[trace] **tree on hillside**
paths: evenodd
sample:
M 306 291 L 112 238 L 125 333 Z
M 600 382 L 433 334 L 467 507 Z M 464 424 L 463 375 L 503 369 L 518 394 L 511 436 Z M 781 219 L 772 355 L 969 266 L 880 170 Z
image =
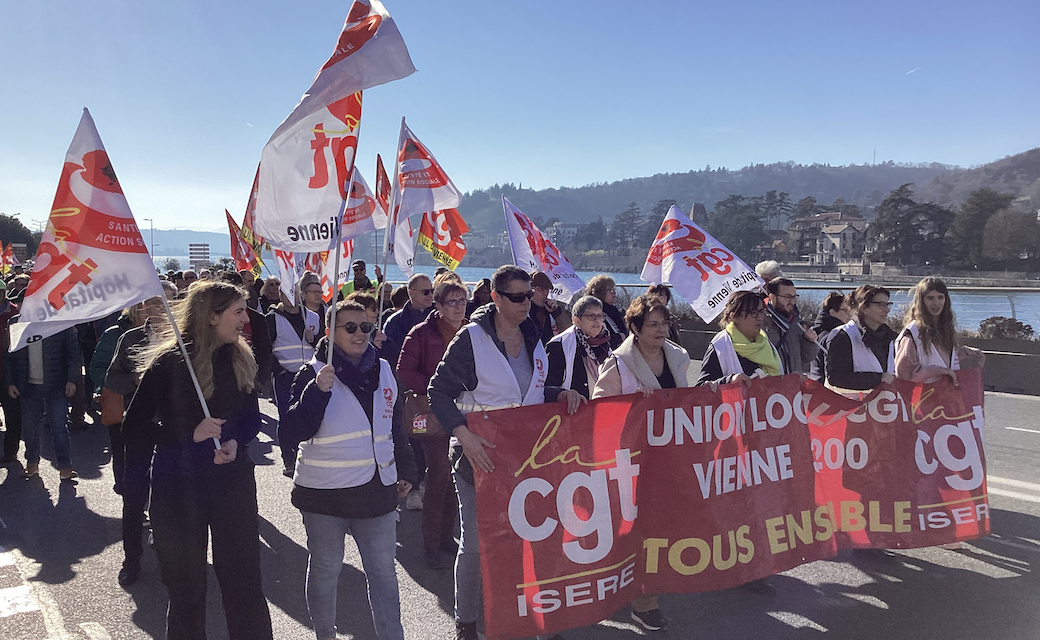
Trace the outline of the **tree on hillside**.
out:
M 822 211 L 822 208 L 819 206 L 815 197 L 809 196 L 798 201 L 794 206 L 794 215 L 798 218 L 810 217 Z
M 573 249 L 579 252 L 582 252 L 606 248 L 607 240 L 607 227 L 600 216 L 598 220 L 586 225 L 579 225 L 575 235 L 565 249 Z
M 27 256 L 35 256 L 38 244 L 38 240 L 34 238 L 34 234 L 14 215 L 0 213 L 0 239 L 5 245 L 12 242 L 26 244 Z
M 714 212 L 709 216 L 709 230 L 716 239 L 744 260 L 752 260 L 753 249 L 770 238 L 764 227 L 763 198 L 750 198 L 740 195 L 731 195 L 715 204 Z
M 166 271 L 178 271 L 181 269 L 180 262 L 177 258 L 169 257 L 163 262 L 163 269 Z
M 634 202 L 630 202 L 626 209 L 617 215 L 609 230 L 608 239 L 609 247 L 620 255 L 628 256 L 635 240 L 634 236 L 641 228 L 643 224 L 643 215 L 638 205 Z
M 677 201 L 673 199 L 665 199 L 657 202 L 648 214 L 641 230 L 636 245 L 637 248 L 645 248 L 648 252 L 656 237 L 658 232 L 671 206 L 677 205 Z
M 993 216 L 1009 207 L 1015 198 L 1013 194 L 999 193 L 993 189 L 983 188 L 971 192 L 958 211 L 951 226 L 947 239 L 948 254 L 946 264 L 967 268 L 976 268 L 983 261 L 984 255 L 993 256 L 993 252 L 984 249 L 984 235 L 982 231 L 987 228 L 987 223 Z
M 1006 269 L 1012 269 L 1020 266 L 1024 260 L 1034 261 L 1040 254 L 1040 225 L 1035 214 L 1026 213 L 1005 209 L 992 215 L 987 222 L 983 234 L 978 234 L 982 239 L 982 256 L 986 259 L 999 263 Z
M 892 192 L 879 205 L 875 222 L 869 227 L 868 234 L 875 248 L 872 259 L 890 262 L 894 264 L 909 265 L 928 263 L 941 263 L 943 259 L 943 240 L 954 217 L 953 212 L 933 203 L 920 204 L 914 201 L 912 187 L 908 182 Z
M 790 195 L 786 192 L 778 192 L 775 190 L 766 191 L 763 201 L 763 211 L 768 229 L 774 229 L 778 230 L 786 227 L 787 222 L 793 210 L 793 206 L 790 200 Z
M 859 206 L 848 202 L 843 198 L 838 198 L 826 209 L 829 211 L 835 212 L 840 212 L 847 215 L 859 217 L 863 217 L 862 213 Z

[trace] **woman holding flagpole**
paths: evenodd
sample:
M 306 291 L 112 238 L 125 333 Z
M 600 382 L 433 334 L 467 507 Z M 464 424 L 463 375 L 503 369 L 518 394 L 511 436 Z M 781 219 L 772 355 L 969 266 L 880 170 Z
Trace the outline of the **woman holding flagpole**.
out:
M 131 440 L 154 447 L 150 517 L 162 578 L 168 592 L 167 640 L 206 639 L 207 541 L 212 536 L 214 569 L 220 586 L 230 640 L 272 639 L 270 615 L 261 585 L 257 496 L 253 465 L 245 448 L 260 431 L 260 415 L 255 388 L 257 365 L 242 333 L 247 318 L 246 291 L 227 283 L 208 281 L 194 285 L 177 307 L 173 318 L 187 346 L 198 384 L 209 410 L 203 407 L 173 326 L 168 326 L 138 357 L 142 380 L 124 419 L 124 428 Z

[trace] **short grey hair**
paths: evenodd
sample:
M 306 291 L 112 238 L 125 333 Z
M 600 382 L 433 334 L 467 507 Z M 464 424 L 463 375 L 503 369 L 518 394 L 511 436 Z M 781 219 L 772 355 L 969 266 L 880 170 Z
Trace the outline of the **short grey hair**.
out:
M 767 283 L 776 278 L 782 275 L 781 267 L 777 261 L 773 260 L 766 260 L 757 264 L 755 268 L 756 273 Z
M 573 306 L 572 313 L 573 317 L 580 317 L 585 314 L 590 307 L 594 307 L 603 310 L 603 303 L 597 298 L 591 295 L 587 295 L 578 300 L 578 302 Z

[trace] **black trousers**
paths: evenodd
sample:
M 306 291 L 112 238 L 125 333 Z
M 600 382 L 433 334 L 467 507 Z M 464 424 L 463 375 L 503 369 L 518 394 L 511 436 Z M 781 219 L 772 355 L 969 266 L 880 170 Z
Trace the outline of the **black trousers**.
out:
M 22 433 L 21 404 L 19 398 L 12 398 L 7 394 L 6 384 L 0 390 L 0 405 L 3 409 L 5 430 L 3 445 L 3 457 L 16 456 L 19 450 Z
M 123 499 L 122 517 L 124 566 L 140 566 L 140 559 L 143 554 L 143 523 L 150 490 L 149 470 L 152 456 L 152 447 L 126 438 L 121 424 L 109 425 L 110 446 L 115 484 L 114 489 Z
M 207 535 L 212 535 L 214 569 L 221 592 L 230 640 L 272 640 L 272 627 L 267 602 L 262 590 L 259 554 L 260 550 L 256 486 L 252 464 L 220 477 L 166 476 L 153 477 L 151 510 L 152 528 L 163 581 L 168 591 L 167 640 L 206 640 Z M 243 446 L 238 455 L 247 455 Z

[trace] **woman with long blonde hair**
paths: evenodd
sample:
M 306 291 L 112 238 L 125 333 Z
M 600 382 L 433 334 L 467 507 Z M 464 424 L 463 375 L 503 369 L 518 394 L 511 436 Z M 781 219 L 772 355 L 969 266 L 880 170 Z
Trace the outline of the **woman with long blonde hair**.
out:
M 207 539 L 212 536 L 214 569 L 221 590 L 230 640 L 272 639 L 270 615 L 261 586 L 258 514 L 254 469 L 245 447 L 260 431 L 260 415 L 255 389 L 257 365 L 241 331 L 248 319 L 245 290 L 225 282 L 209 281 L 196 283 L 176 306 L 175 321 L 183 337 L 211 416 L 206 416 L 171 326 L 137 357 L 143 378 L 123 421 L 127 433 L 133 440 L 155 447 L 152 469 L 151 517 L 155 545 L 163 581 L 168 591 L 167 639 L 205 639 Z

